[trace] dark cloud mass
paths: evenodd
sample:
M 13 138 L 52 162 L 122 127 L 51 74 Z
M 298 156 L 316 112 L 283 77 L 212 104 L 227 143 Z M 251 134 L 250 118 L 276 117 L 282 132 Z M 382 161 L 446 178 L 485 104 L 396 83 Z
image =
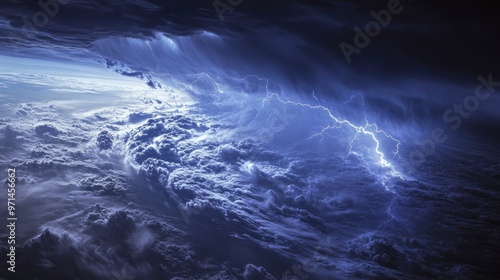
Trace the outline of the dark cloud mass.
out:
M 321 49 L 323 53 L 337 59 L 329 66 L 335 76 L 335 65 L 344 65 L 344 60 L 338 45 L 343 41 L 352 43 L 354 36 L 353 26 L 363 28 L 371 20 L 370 11 L 386 9 L 387 1 L 244 1 L 220 21 L 211 1 L 83 1 L 73 0 L 65 5 L 59 4 L 61 10 L 39 30 L 45 34 L 37 35 L 25 28 L 29 35 L 44 40 L 86 47 L 101 38 L 110 36 L 137 37 L 145 38 L 154 36 L 153 32 L 164 32 L 171 35 L 190 35 L 204 30 L 220 35 L 239 38 L 249 36 L 257 45 L 268 38 L 259 38 L 268 26 L 277 35 L 283 32 L 294 34 L 305 42 L 302 51 L 309 62 L 319 63 L 311 58 L 321 59 L 315 49 Z M 496 70 L 499 24 L 494 3 L 490 1 L 470 2 L 442 1 L 431 4 L 419 1 L 402 1 L 403 12 L 393 16 L 392 22 L 357 59 L 353 66 L 373 78 L 377 78 L 376 73 L 392 76 L 404 75 L 416 71 L 427 78 L 434 76 L 452 78 L 453 73 L 467 76 Z M 23 16 L 33 23 L 33 15 L 42 10 L 36 1 L 5 1 L 1 8 L 2 17 L 11 28 L 20 29 L 25 23 Z M 278 48 L 285 52 L 291 47 L 290 42 L 283 41 Z M 11 31 L 3 27 L 4 36 Z M 269 49 L 261 48 L 260 51 L 266 53 Z

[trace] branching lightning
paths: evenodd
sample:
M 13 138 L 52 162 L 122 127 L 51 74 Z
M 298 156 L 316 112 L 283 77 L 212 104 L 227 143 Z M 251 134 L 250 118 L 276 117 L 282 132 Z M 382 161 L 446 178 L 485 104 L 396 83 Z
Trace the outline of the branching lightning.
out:
M 260 77 L 257 75 L 248 75 L 238 80 L 243 81 L 251 77 L 255 78 L 261 82 L 265 82 L 266 96 L 262 101 L 263 104 L 270 102 L 271 100 L 275 100 L 285 105 L 296 106 L 313 110 L 317 110 L 325 112 L 328 117 L 332 122 L 328 124 L 318 132 L 310 136 L 309 140 L 320 136 L 322 140 L 327 131 L 346 127 L 353 130 L 354 134 L 349 143 L 349 151 L 348 155 L 355 154 L 354 149 L 355 141 L 362 135 L 366 136 L 373 141 L 374 147 L 374 151 L 378 158 L 378 164 L 382 167 L 389 168 L 392 176 L 402 177 L 398 172 L 397 172 L 389 161 L 384 153 L 381 149 L 381 141 L 378 137 L 382 136 L 394 143 L 395 147 L 393 153 L 393 158 L 398 155 L 401 142 L 397 139 L 378 127 L 377 123 L 370 123 L 365 112 L 364 124 L 358 125 L 346 119 L 336 116 L 330 108 L 320 104 L 310 104 L 291 100 L 269 90 L 270 79 Z M 189 78 L 196 78 L 190 83 L 183 83 L 175 79 L 173 75 L 167 74 L 153 73 L 159 76 L 168 76 L 185 90 L 189 90 L 197 94 L 202 94 L 196 88 L 195 84 L 203 77 L 209 79 L 217 87 L 217 93 L 224 93 L 222 85 L 207 73 L 205 72 L 187 76 Z M 361 107 L 366 106 L 362 95 L 352 95 L 349 100 L 343 103 L 342 106 L 354 101 L 357 96 L 361 99 Z M 314 91 L 313 93 L 314 100 L 318 101 Z M 255 118 L 257 118 L 261 112 L 260 110 Z
M 283 104 L 297 106 L 314 110 L 319 110 L 324 111 L 333 123 L 330 123 L 319 132 L 311 136 L 310 139 L 317 137 L 323 138 L 326 132 L 333 129 L 338 129 L 345 126 L 354 130 L 354 134 L 349 144 L 349 155 L 353 153 L 354 142 L 358 139 L 360 135 L 365 135 L 372 139 L 375 146 L 374 151 L 378 156 L 378 164 L 383 167 L 394 169 L 384 153 L 381 149 L 381 143 L 377 136 L 382 135 L 394 142 L 396 146 L 393 152 L 395 158 L 398 154 L 401 142 L 378 127 L 377 123 L 370 123 L 365 113 L 365 123 L 362 125 L 357 125 L 350 121 L 336 116 L 332 110 L 324 105 L 304 103 L 290 100 L 270 91 L 269 86 L 270 81 L 266 78 L 262 78 L 257 75 L 248 75 L 239 80 L 243 81 L 250 77 L 254 77 L 260 81 L 264 81 L 266 89 L 266 97 L 261 101 L 264 103 L 274 99 Z M 199 93 L 194 85 L 204 77 L 208 78 L 216 87 L 219 94 L 224 93 L 221 84 L 216 81 L 211 75 L 205 72 L 187 76 L 189 78 L 195 77 L 195 80 L 190 83 L 185 83 L 178 81 L 173 75 L 154 72 L 153 73 L 159 76 L 169 76 L 173 81 L 184 89 L 199 95 Z M 361 106 L 365 105 L 363 95 L 351 95 L 350 99 L 342 104 L 343 106 L 352 101 L 358 96 L 361 98 Z M 155 56 L 149 42 L 147 44 L 153 57 Z M 315 91 L 312 91 L 312 97 L 318 102 Z M 256 117 L 261 113 L 259 112 Z
M 376 134 L 383 134 L 386 138 L 390 139 L 396 143 L 396 147 L 394 152 L 394 156 L 398 155 L 399 149 L 401 142 L 383 130 L 379 129 L 377 124 L 369 123 L 369 122 L 365 113 L 365 125 L 356 125 L 349 121 L 335 116 L 331 109 L 322 105 L 316 105 L 289 100 L 288 98 L 284 98 L 277 94 L 269 92 L 269 80 L 265 78 L 256 77 L 260 80 L 264 80 L 266 83 L 267 95 L 263 102 L 268 102 L 273 98 L 283 104 L 297 106 L 317 110 L 321 110 L 327 113 L 328 117 L 333 121 L 333 124 L 329 124 L 319 132 L 309 137 L 312 138 L 319 136 L 323 137 L 323 134 L 330 129 L 336 129 L 341 127 L 344 125 L 353 129 L 355 132 L 354 136 L 351 140 L 349 154 L 351 154 L 354 141 L 362 134 L 371 138 L 375 145 L 375 151 L 379 158 L 379 164 L 384 167 L 390 167 L 392 166 L 390 162 L 386 160 L 385 155 L 381 150 L 380 142 Z M 364 106 L 364 100 L 362 99 L 363 104 Z
M 221 84 L 219 83 L 207 73 L 204 72 L 185 76 L 188 78 L 196 78 L 190 83 L 186 83 L 182 82 L 175 78 L 175 75 L 165 73 L 151 72 L 155 75 L 159 77 L 169 77 L 175 84 L 180 85 L 183 90 L 188 90 L 198 95 L 202 95 L 202 93 L 198 91 L 195 87 L 195 84 L 200 81 L 202 77 L 205 77 L 209 79 L 217 88 L 217 92 L 220 93 L 225 93 L 222 89 Z

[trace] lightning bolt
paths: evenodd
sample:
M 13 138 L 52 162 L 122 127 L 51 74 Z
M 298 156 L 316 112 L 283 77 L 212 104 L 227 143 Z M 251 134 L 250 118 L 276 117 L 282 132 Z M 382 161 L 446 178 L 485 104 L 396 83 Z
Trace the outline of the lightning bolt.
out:
M 206 77 L 210 80 L 216 85 L 218 93 L 223 93 L 225 92 L 221 89 L 221 85 L 213 78 L 208 74 L 204 72 L 202 73 L 200 73 L 192 75 L 188 75 L 188 77 L 196 77 L 196 79 L 191 83 L 189 87 L 194 91 L 196 92 L 193 88 L 194 84 L 198 82 L 202 77 Z
M 315 95 L 315 91 L 313 90 L 312 94 L 313 98 L 317 101 L 320 101 L 318 99 Z
M 399 217 L 398 216 L 395 210 L 395 205 L 398 200 L 402 199 L 398 194 L 393 192 L 394 196 L 389 203 L 387 207 L 387 211 L 386 212 L 389 217 L 388 220 L 383 223 L 380 227 L 397 227 L 397 228 L 407 232 L 410 234 L 414 234 L 415 227 L 404 219 Z
M 296 106 L 313 110 L 323 111 L 332 122 L 328 124 L 318 132 L 310 136 L 309 139 L 320 137 L 322 142 L 327 131 L 346 127 L 353 130 L 353 137 L 350 139 L 348 155 L 357 154 L 353 151 L 355 142 L 362 135 L 367 136 L 374 143 L 374 151 L 378 158 L 378 165 L 388 169 L 387 175 L 383 178 L 383 184 L 387 190 L 393 192 L 387 187 L 386 182 L 392 177 L 404 178 L 394 167 L 381 149 L 381 141 L 380 136 L 394 143 L 393 158 L 398 157 L 401 141 L 400 141 L 382 129 L 375 123 L 370 123 L 365 112 L 363 112 L 364 116 L 364 124 L 358 125 L 344 118 L 336 116 L 332 110 L 324 105 L 316 104 L 310 104 L 291 100 L 288 98 L 283 97 L 276 93 L 270 91 L 269 87 L 270 79 L 260 77 L 257 75 L 248 75 L 239 80 L 245 80 L 250 77 L 255 77 L 258 81 L 265 82 L 266 96 L 262 101 L 263 107 L 272 100 L 275 100 L 282 104 L 287 105 Z M 365 106 L 364 97 L 360 94 L 351 96 L 350 100 L 342 104 L 343 105 L 353 101 L 358 95 L 360 99 L 361 107 Z M 258 117 L 262 110 L 261 108 L 254 120 Z M 313 92 L 313 96 L 316 100 L 315 92 Z
M 191 78 L 195 78 L 193 79 L 195 80 L 190 83 L 185 83 L 178 80 L 174 75 L 166 73 L 160 73 L 155 71 L 151 71 L 151 73 L 159 77 L 167 77 L 171 79 L 175 84 L 179 85 L 181 89 L 186 90 L 193 92 L 197 95 L 201 95 L 204 94 L 200 92 L 195 88 L 195 84 L 200 81 L 202 77 L 205 77 L 209 79 L 217 88 L 217 92 L 222 94 L 224 92 L 220 83 L 219 83 L 207 73 L 204 72 L 195 74 L 187 75 L 185 77 L 186 79 Z
M 365 106 L 364 99 L 363 95 L 359 94 L 355 95 L 351 95 L 350 99 L 342 104 L 342 106 L 343 106 L 351 102 L 353 102 L 356 97 L 359 97 L 361 100 L 361 106 L 363 107 Z
M 262 101 L 264 106 L 266 102 L 268 103 L 273 99 L 285 105 L 290 105 L 297 106 L 314 110 L 320 110 L 325 112 L 326 114 L 333 122 L 325 127 L 319 132 L 308 138 L 310 139 L 317 137 L 324 137 L 324 133 L 331 129 L 337 129 L 343 126 L 353 129 L 354 135 L 350 142 L 349 154 L 353 154 L 353 149 L 354 141 L 361 135 L 365 135 L 372 139 L 372 140 L 375 145 L 374 151 L 379 157 L 378 163 L 383 167 L 393 168 L 392 164 L 387 160 L 385 155 L 381 150 L 381 143 L 376 134 L 381 134 L 395 143 L 394 158 L 398 155 L 401 142 L 378 127 L 377 123 L 370 123 L 365 113 L 365 125 L 357 125 L 346 119 L 335 116 L 334 112 L 328 107 L 321 105 L 304 103 L 290 100 L 270 91 L 269 87 L 270 83 L 269 79 L 260 77 L 257 75 L 245 75 L 247 76 L 237 80 L 244 81 L 251 77 L 255 77 L 258 81 L 265 82 L 266 96 Z M 215 81 L 216 80 L 206 73 L 195 74 L 198 78 L 187 87 L 193 90 L 193 84 L 197 82 L 202 76 L 205 76 L 211 80 L 217 86 L 219 93 L 223 93 L 220 84 Z M 356 95 L 352 95 L 349 101 L 345 102 L 343 105 L 353 101 Z M 365 105 L 363 96 L 359 95 L 363 107 Z M 262 110 L 260 110 L 254 120 L 258 117 Z M 313 97 L 316 97 L 313 91 Z
M 386 160 L 385 155 L 381 150 L 380 146 L 380 142 L 376 134 L 383 134 L 386 138 L 390 139 L 396 143 L 396 148 L 394 154 L 398 154 L 401 142 L 387 133 L 383 130 L 379 129 L 377 124 L 369 123 L 365 114 L 365 125 L 358 125 L 354 124 L 348 120 L 335 116 L 331 109 L 322 105 L 314 105 L 290 100 L 290 99 L 281 97 L 281 96 L 275 93 L 268 92 L 268 94 L 262 102 L 268 102 L 272 99 L 274 99 L 285 105 L 292 105 L 311 109 L 324 111 L 334 124 L 330 124 L 321 130 L 322 131 L 310 137 L 311 138 L 318 136 L 322 136 L 325 131 L 332 129 L 339 128 L 343 126 L 346 126 L 353 129 L 355 133 L 353 138 L 351 140 L 351 148 L 348 154 L 351 154 L 353 142 L 362 134 L 371 138 L 375 144 L 375 151 L 379 158 L 379 164 L 384 167 L 390 167 L 392 166 L 390 162 Z M 266 79 L 267 82 L 270 82 Z
M 370 123 L 365 112 L 364 114 L 364 124 L 358 125 L 344 118 L 339 117 L 329 108 L 320 104 L 311 104 L 291 100 L 269 90 L 270 84 L 269 78 L 263 78 L 257 75 L 246 75 L 244 78 L 235 79 L 243 82 L 252 77 L 265 84 L 266 96 L 262 101 L 262 106 L 253 120 L 258 118 L 266 103 L 275 100 L 284 105 L 295 106 L 315 110 L 323 111 L 332 122 L 323 128 L 318 132 L 310 136 L 309 139 L 317 137 L 321 137 L 321 142 L 324 138 L 324 135 L 327 131 L 344 127 L 352 129 L 354 134 L 349 143 L 349 150 L 348 155 L 355 154 L 354 149 L 355 141 L 362 135 L 367 136 L 374 143 L 374 151 L 378 158 L 378 164 L 382 167 L 390 169 L 390 175 L 402 178 L 401 174 L 393 166 L 381 149 L 381 142 L 379 137 L 382 136 L 394 143 L 395 147 L 393 151 L 393 158 L 398 155 L 401 142 L 383 130 L 375 123 Z M 194 82 L 186 83 L 178 81 L 173 75 L 153 72 L 155 74 L 159 76 L 168 76 L 177 84 L 181 86 L 184 90 L 189 90 L 197 94 L 202 94 L 196 88 L 196 83 L 205 77 L 215 85 L 219 94 L 224 93 L 222 85 L 215 80 L 210 74 L 204 72 L 185 76 L 190 79 L 194 78 Z M 351 95 L 349 100 L 343 103 L 342 105 L 353 102 L 356 97 L 360 98 L 362 107 L 366 106 L 362 94 Z M 317 100 L 314 91 L 312 96 Z

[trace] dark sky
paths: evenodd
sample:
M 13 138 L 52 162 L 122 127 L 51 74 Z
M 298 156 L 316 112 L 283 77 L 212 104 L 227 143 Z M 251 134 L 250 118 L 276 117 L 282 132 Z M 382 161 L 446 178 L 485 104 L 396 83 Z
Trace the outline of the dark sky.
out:
M 275 27 L 293 32 L 311 44 L 311 48 L 319 46 L 337 57 L 343 56 L 338 45 L 341 41 L 352 43 L 354 38 L 353 26 L 362 27 L 371 20 L 370 11 L 385 9 L 389 1 L 270 1 L 244 0 L 231 11 L 224 14 L 224 21 L 220 21 L 211 1 L 157 1 L 153 0 L 133 1 L 96 1 L 74 0 L 63 6 L 58 14 L 51 18 L 49 24 L 40 29 L 55 35 L 61 40 L 80 34 L 78 43 L 88 43 L 100 36 L 111 34 L 117 34 L 142 36 L 147 35 L 154 29 L 178 34 L 187 34 L 201 30 L 211 30 L 218 34 L 223 33 L 230 34 L 256 31 L 262 29 Z M 495 1 L 416 1 L 402 0 L 401 5 L 404 9 L 400 14 L 394 15 L 391 21 L 360 55 L 354 55 L 352 67 L 369 71 L 376 67 L 378 74 L 382 72 L 396 76 L 409 72 L 425 72 L 430 69 L 448 76 L 456 75 L 468 75 L 497 70 L 500 28 L 498 12 Z M 0 16 L 8 20 L 12 26 L 17 27 L 22 24 L 21 17 L 26 16 L 30 19 L 34 13 L 41 10 L 36 1 L 2 0 Z
M 30 39 L 22 35 L 15 43 L 34 47 L 49 42 L 67 46 L 89 47 L 95 40 L 112 35 L 142 37 L 152 36 L 158 31 L 170 34 L 186 35 L 206 30 L 233 40 L 232 51 L 244 58 L 250 57 L 260 65 L 265 64 L 268 69 L 280 72 L 292 81 L 298 80 L 325 81 L 324 73 L 329 72 L 346 85 L 367 87 L 374 84 L 392 84 L 408 79 L 436 81 L 457 85 L 475 86 L 477 76 L 499 72 L 500 21 L 495 1 L 432 1 L 401 0 L 400 4 L 403 9 L 401 13 L 392 16 L 389 24 L 359 53 L 351 56 L 352 62 L 348 64 L 339 46 L 343 42 L 354 45 L 355 27 L 363 29 L 367 23 L 373 20 L 370 12 L 385 9 L 390 1 L 343 1 L 339 0 L 307 1 L 282 1 L 244 0 L 232 10 L 224 13 L 224 20 L 220 21 L 212 1 L 195 1 L 121 0 L 101 1 L 73 0 L 65 5 L 61 5 L 58 13 Z M 0 31 L 4 48 L 13 43 L 5 38 L 15 28 L 14 33 L 19 37 L 23 16 L 30 18 L 41 9 L 36 1 L 7 0 L 1 3 L 0 17 L 4 19 Z

